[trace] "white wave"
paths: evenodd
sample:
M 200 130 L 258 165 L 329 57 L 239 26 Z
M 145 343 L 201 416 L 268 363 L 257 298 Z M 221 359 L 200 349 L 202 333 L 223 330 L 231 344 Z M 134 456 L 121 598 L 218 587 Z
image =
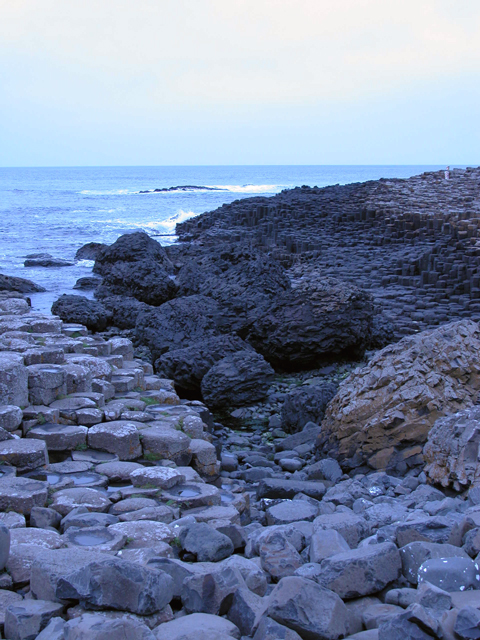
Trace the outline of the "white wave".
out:
M 125 195 L 137 193 L 128 189 L 120 189 L 118 190 L 82 190 L 79 194 L 88 195 Z
M 185 211 L 181 210 L 169 218 L 165 220 L 160 223 L 164 228 L 174 233 L 176 224 L 180 223 L 197 216 L 198 214 L 191 211 Z
M 219 189 L 224 190 L 236 193 L 275 193 L 279 192 L 287 186 L 285 185 L 276 185 L 268 184 L 260 185 L 249 184 L 245 185 L 207 185 Z
M 125 229 L 132 230 L 142 230 L 153 235 L 157 235 L 174 233 L 176 224 L 182 222 L 200 214 L 190 211 L 179 210 L 177 213 L 167 219 L 141 222 L 137 222 L 120 218 L 115 218 L 103 220 L 97 220 L 91 221 L 95 224 L 110 225 L 110 228 L 121 229 L 125 232 Z
M 94 260 L 90 260 L 85 259 L 77 261 L 75 266 L 80 267 L 93 267 L 95 262 Z

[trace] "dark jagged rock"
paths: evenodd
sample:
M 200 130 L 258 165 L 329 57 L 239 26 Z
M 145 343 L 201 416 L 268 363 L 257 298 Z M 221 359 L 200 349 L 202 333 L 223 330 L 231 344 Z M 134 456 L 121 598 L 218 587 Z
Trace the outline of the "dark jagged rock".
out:
M 309 421 L 320 424 L 324 416 L 327 405 L 334 396 L 337 390 L 337 386 L 332 383 L 324 383 L 326 384 L 304 385 L 296 389 L 289 393 L 282 407 L 282 423 L 284 430 L 290 433 L 301 431 Z
M 219 335 L 219 319 L 220 315 L 218 305 L 212 299 L 199 295 L 193 295 L 172 300 L 162 305 L 158 308 L 142 312 L 138 317 L 135 330 L 137 341 L 149 347 L 155 359 L 170 350 L 183 348 L 210 337 Z
M 0 274 L 0 291 L 7 291 L 23 293 L 31 293 L 42 292 L 46 291 L 46 289 L 36 284 L 30 280 L 22 278 Z
M 97 288 L 101 284 L 102 280 L 101 278 L 93 276 L 83 277 L 78 279 L 75 284 L 73 288 L 83 290 L 93 290 Z
M 272 368 L 260 354 L 250 351 L 241 351 L 225 357 L 212 367 L 204 377 L 201 385 L 202 395 L 208 406 L 216 407 L 229 406 L 241 406 L 251 404 L 266 397 L 269 385 L 273 378 L 274 372 Z
M 196 342 L 188 347 L 170 350 L 159 357 L 155 363 L 156 372 L 163 377 L 174 379 L 177 386 L 183 390 L 199 391 L 202 380 L 205 375 L 218 361 L 235 352 L 251 349 L 249 345 L 235 335 L 218 335 Z
M 180 185 L 166 188 L 156 188 L 152 190 L 143 190 L 139 191 L 140 194 L 155 193 L 169 192 L 184 191 L 197 191 L 201 190 L 214 191 L 221 191 L 222 189 L 218 187 L 212 187 L 193 185 Z
M 348 283 L 331 278 L 299 282 L 295 288 L 278 296 L 267 312 L 255 321 L 246 339 L 275 366 L 298 369 L 314 366 L 318 359 L 330 355 L 361 354 L 368 343 L 371 324 L 374 312 L 371 296 L 366 292 Z
M 116 296 L 110 296 L 102 299 L 102 303 L 112 316 L 112 324 L 121 329 L 131 329 L 135 328 L 136 322 L 139 315 L 142 312 L 151 310 L 153 307 L 132 297 L 118 295 Z
M 123 235 L 112 245 L 101 250 L 94 265 L 93 271 L 103 276 L 103 282 L 96 292 L 96 297 L 103 298 L 115 295 L 124 295 L 155 306 L 159 305 L 173 297 L 176 290 L 175 284 L 170 276 L 173 272 L 173 267 L 164 248 L 145 233 L 141 232 Z
M 108 245 L 101 243 L 91 242 L 84 245 L 78 249 L 75 255 L 75 259 L 80 260 L 95 260 L 99 257 L 100 253 L 103 249 L 106 249 Z
M 280 264 L 264 254 L 245 246 L 224 245 L 219 248 L 210 247 L 199 254 L 197 247 L 192 250 L 193 258 L 189 258 L 187 252 L 186 260 L 177 277 L 178 295 L 201 294 L 215 299 L 222 309 L 224 320 L 230 331 L 238 332 L 243 338 L 254 319 L 267 310 L 279 294 L 290 289 L 290 282 L 285 271 Z
M 83 324 L 93 331 L 104 331 L 111 320 L 111 315 L 103 305 L 97 301 L 91 300 L 83 296 L 69 295 L 62 295 L 52 306 L 51 310 L 53 315 L 58 315 L 62 320 L 66 322 Z

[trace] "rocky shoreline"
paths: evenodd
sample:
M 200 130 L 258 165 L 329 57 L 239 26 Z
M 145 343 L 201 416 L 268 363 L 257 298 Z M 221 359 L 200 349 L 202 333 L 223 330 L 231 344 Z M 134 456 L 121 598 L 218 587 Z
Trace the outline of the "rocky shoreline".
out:
M 478 453 L 480 442 L 480 328 L 478 223 L 480 208 L 480 169 L 453 172 L 449 183 L 439 174 L 322 189 L 300 188 L 269 198 L 244 199 L 177 226 L 182 242 L 166 249 L 141 232 L 124 236 L 111 246 L 95 245 L 82 249 L 95 261 L 96 300 L 64 295 L 52 307 L 53 316 L 34 313 L 25 298 L 32 283 L 6 280 L 0 295 L 0 590 L 0 633 L 15 640 L 102 640 L 119 636 L 134 640 L 288 640 L 480 638 L 480 503 Z

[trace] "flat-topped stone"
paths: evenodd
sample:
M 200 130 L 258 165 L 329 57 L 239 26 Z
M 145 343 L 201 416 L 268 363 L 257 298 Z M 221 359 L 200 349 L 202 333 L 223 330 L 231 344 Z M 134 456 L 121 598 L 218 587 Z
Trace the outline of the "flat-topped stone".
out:
M 154 547 L 157 543 L 164 542 L 170 543 L 175 536 L 170 526 L 160 522 L 144 520 L 136 522 L 122 522 L 112 525 L 107 528 L 125 535 L 130 541 L 127 548 Z
M 28 405 L 28 374 L 22 356 L 15 353 L 0 351 L 0 405 L 14 405 L 18 407 L 24 407 Z M 2 332 L 0 327 L 0 334 Z
M 142 448 L 140 442 L 138 423 L 119 420 L 100 424 L 90 428 L 88 434 L 88 443 L 89 447 L 109 452 L 115 454 L 122 460 L 133 460 L 140 457 L 142 452 Z
M 77 448 L 86 446 L 86 441 L 88 429 L 84 426 L 55 424 L 51 423 L 46 423 L 28 430 L 27 438 L 32 439 L 43 440 L 49 451 L 60 451 L 73 450 Z
M 185 476 L 176 469 L 165 467 L 156 466 L 154 467 L 146 467 L 132 471 L 130 474 L 130 478 L 134 486 L 139 487 L 150 485 L 164 489 L 169 489 L 176 485 L 185 483 Z
M 52 508 L 63 516 L 67 515 L 71 511 L 75 508 L 80 506 L 85 507 L 92 511 L 99 512 L 106 512 L 112 504 L 110 500 L 97 490 L 89 488 L 69 488 L 54 492 L 53 497 Z
M 0 461 L 9 464 L 22 470 L 36 469 L 49 463 L 47 448 L 45 442 L 41 440 L 27 439 L 13 439 L 0 442 Z

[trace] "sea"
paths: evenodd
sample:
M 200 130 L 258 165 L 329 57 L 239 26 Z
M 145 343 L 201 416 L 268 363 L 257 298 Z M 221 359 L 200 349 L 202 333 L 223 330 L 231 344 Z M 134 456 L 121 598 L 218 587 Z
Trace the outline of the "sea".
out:
M 89 242 L 113 243 L 121 234 L 143 230 L 164 245 L 176 242 L 175 224 L 239 199 L 260 196 L 272 196 L 284 189 L 305 185 L 322 187 L 337 184 L 344 184 L 382 178 L 406 178 L 421 173 L 445 168 L 437 165 L 401 166 L 298 166 L 249 166 L 70 167 L 26 168 L 0 168 L 0 273 L 30 279 L 47 289 L 45 293 L 31 294 L 32 306 L 38 311 L 49 312 L 52 304 L 62 293 L 90 294 L 72 289 L 77 279 L 91 274 L 93 262 L 82 260 L 69 267 L 24 267 L 25 257 L 30 254 L 43 253 L 72 261 L 78 248 Z

